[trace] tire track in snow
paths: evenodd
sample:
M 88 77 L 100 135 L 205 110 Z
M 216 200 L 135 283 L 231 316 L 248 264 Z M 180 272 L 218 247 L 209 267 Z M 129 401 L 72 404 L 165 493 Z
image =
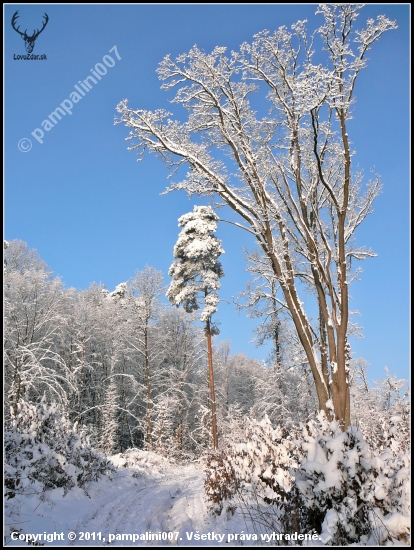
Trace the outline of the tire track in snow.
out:
M 87 545 L 101 546 L 109 543 L 109 534 L 139 534 L 178 531 L 180 540 L 166 541 L 113 541 L 110 546 L 183 545 L 192 544 L 188 541 L 185 532 L 202 531 L 205 526 L 206 505 L 203 499 L 203 473 L 192 466 L 166 470 L 158 480 L 144 478 L 136 479 L 130 474 L 116 477 L 113 482 L 114 486 L 107 485 L 93 495 L 93 501 L 105 501 L 96 507 L 93 512 L 79 522 L 76 531 L 81 532 L 97 533 L 101 532 L 106 541 L 88 540 Z M 78 538 L 71 545 L 81 546 L 86 543 Z

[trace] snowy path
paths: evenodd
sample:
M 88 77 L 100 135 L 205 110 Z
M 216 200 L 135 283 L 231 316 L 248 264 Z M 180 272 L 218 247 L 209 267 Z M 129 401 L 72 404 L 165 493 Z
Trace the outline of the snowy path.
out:
M 182 546 L 199 545 L 220 546 L 220 538 L 210 538 L 222 533 L 223 540 L 230 528 L 238 530 L 233 517 L 228 523 L 226 518 L 213 518 L 208 512 L 204 494 L 204 473 L 198 467 L 173 465 L 164 460 L 154 464 L 151 460 L 134 468 L 120 467 L 112 479 L 102 478 L 89 486 L 87 495 L 79 488 L 72 489 L 64 497 L 61 489 L 47 492 L 47 499 L 41 502 L 38 495 L 22 497 L 17 496 L 6 504 L 6 525 L 9 532 L 19 530 L 23 534 L 63 534 L 61 539 L 47 541 L 42 537 L 33 540 L 45 546 Z M 172 540 L 151 540 L 151 536 L 160 533 L 171 533 Z M 12 541 L 7 537 L 7 546 L 27 546 L 25 541 Z M 196 534 L 203 535 L 204 540 L 192 538 Z M 76 534 L 75 540 L 69 540 L 69 533 Z
M 135 479 L 125 472 L 120 472 L 118 477 L 113 483 L 117 486 L 108 491 L 107 484 L 96 490 L 93 500 L 102 502 L 80 520 L 76 528 L 76 532 L 101 532 L 107 542 L 110 534 L 139 534 L 165 532 L 179 532 L 182 539 L 180 546 L 186 542 L 185 531 L 203 530 L 207 516 L 206 504 L 203 499 L 203 473 L 192 466 L 166 471 L 160 478 L 155 480 L 147 479 L 142 482 Z M 140 544 L 157 544 L 156 541 L 140 541 Z M 122 545 L 136 545 L 129 541 L 124 540 Z M 79 546 L 82 541 L 78 540 L 73 543 Z M 93 546 L 93 540 L 88 542 Z M 174 540 L 170 544 L 177 544 Z

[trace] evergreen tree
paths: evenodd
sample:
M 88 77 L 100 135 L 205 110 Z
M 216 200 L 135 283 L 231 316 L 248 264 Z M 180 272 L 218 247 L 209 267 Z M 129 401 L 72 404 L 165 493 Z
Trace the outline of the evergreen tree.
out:
M 209 378 L 212 415 L 212 431 L 214 448 L 218 446 L 212 353 L 211 336 L 212 332 L 211 317 L 217 310 L 218 296 L 217 291 L 220 287 L 219 279 L 224 275 L 221 264 L 218 260 L 219 256 L 224 252 L 221 246 L 221 241 L 212 234 L 217 228 L 216 222 L 218 218 L 210 206 L 195 206 L 193 211 L 179 218 L 179 226 L 183 228 L 174 247 L 174 256 L 176 260 L 171 266 L 169 271 L 172 281 L 167 292 L 168 299 L 178 307 L 181 303 L 188 313 L 199 309 L 200 294 L 204 298 L 204 305 L 200 317 L 201 321 L 206 323 L 206 331 L 208 350 Z

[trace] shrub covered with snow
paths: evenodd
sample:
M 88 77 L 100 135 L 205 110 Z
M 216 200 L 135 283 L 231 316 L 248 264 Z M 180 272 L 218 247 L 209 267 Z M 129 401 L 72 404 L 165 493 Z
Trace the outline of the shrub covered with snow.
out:
M 407 541 L 410 532 L 409 475 L 409 458 L 406 439 L 397 435 L 398 417 L 394 418 L 394 428 L 390 427 L 389 447 L 378 450 L 370 448 L 359 429 L 351 425 L 344 433 L 336 421 L 329 421 L 325 413 L 321 412 L 303 427 L 302 437 L 290 435 L 280 428 L 273 429 L 266 416 L 261 422 L 246 420 L 245 442 L 233 445 L 217 460 L 208 463 L 206 484 L 207 496 L 217 511 L 225 506 L 219 499 L 229 499 L 248 506 L 253 502 L 260 502 L 261 524 L 266 524 L 266 515 L 274 519 L 267 521 L 282 532 L 288 526 L 302 532 L 318 532 L 323 542 L 328 545 L 369 544 L 382 544 Z M 254 496 L 249 501 L 246 494 Z
M 226 509 L 235 508 L 234 498 L 244 500 L 249 494 L 253 494 L 256 501 L 258 497 L 266 504 L 284 504 L 284 509 L 291 507 L 295 496 L 295 479 L 291 472 L 293 468 L 298 466 L 297 446 L 285 430 L 281 428 L 273 429 L 270 421 L 266 415 L 260 422 L 246 417 L 243 437 L 241 441 L 230 446 L 224 451 L 215 453 L 209 456 L 207 462 L 205 487 L 208 500 L 212 503 L 212 508 L 215 513 L 221 512 L 223 505 L 223 501 L 227 501 Z
M 305 457 L 296 473 L 296 484 L 303 498 L 304 504 L 313 517 L 324 517 L 320 530 L 322 540 L 334 545 L 342 545 L 360 541 L 369 541 L 374 544 L 396 539 L 404 541 L 409 532 L 409 457 L 405 449 L 395 446 L 386 448 L 383 452 L 377 452 L 369 447 L 358 428 L 351 426 L 343 433 L 336 421 L 330 422 L 322 411 L 315 419 L 307 423 L 304 429 L 301 444 Z
M 207 455 L 206 464 L 206 475 L 204 485 L 206 495 L 210 504 L 210 508 L 213 514 L 220 515 L 225 504 L 226 506 L 226 511 L 233 509 L 232 501 L 240 486 L 240 481 L 236 476 L 232 463 L 225 451 L 213 450 Z
M 277 502 L 286 500 L 294 484 L 294 478 L 289 471 L 298 465 L 297 449 L 292 439 L 284 428 L 273 428 L 269 419 L 266 415 L 261 422 L 246 418 L 244 442 L 233 445 L 232 450 L 232 463 L 237 477 L 244 486 L 251 486 L 258 491 L 265 502 Z
M 6 497 L 13 498 L 16 494 L 21 494 L 34 484 L 39 491 L 62 487 L 65 493 L 74 486 L 85 487 L 88 482 L 95 481 L 102 475 L 109 475 L 116 470 L 106 457 L 93 449 L 84 430 L 77 431 L 59 405 L 53 404 L 49 406 L 44 400 L 37 404 L 32 404 L 20 399 L 17 408 L 17 413 L 6 426 L 4 438 L 5 448 L 5 475 Z
M 135 477 L 142 475 L 157 477 L 170 467 L 174 460 L 166 458 L 156 453 L 135 448 L 130 448 L 121 453 L 119 453 L 110 457 L 112 464 L 118 468 L 126 468 L 136 470 Z

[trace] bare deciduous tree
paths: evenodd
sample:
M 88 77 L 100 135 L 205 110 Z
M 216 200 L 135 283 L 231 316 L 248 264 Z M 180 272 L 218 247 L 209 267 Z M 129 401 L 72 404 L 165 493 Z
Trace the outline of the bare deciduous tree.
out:
M 73 389 L 73 378 L 66 362 L 59 353 L 58 343 L 65 321 L 61 311 L 64 300 L 63 286 L 59 278 L 51 278 L 51 272 L 40 259 L 35 251 L 28 248 L 27 244 L 17 240 L 9 242 L 5 254 L 4 283 L 5 323 L 4 327 L 5 387 L 13 415 L 17 415 L 17 406 L 21 397 L 28 399 L 46 394 L 64 403 L 68 389 Z
M 153 405 L 153 400 L 151 383 L 154 373 L 151 372 L 151 364 L 160 353 L 159 344 L 155 346 L 151 339 L 150 332 L 152 323 L 157 319 L 161 309 L 161 305 L 159 299 L 163 292 L 163 277 L 161 272 L 147 265 L 142 272 L 137 271 L 134 278 L 130 282 L 130 291 L 132 295 L 132 301 L 130 305 L 135 314 L 134 319 L 138 337 L 138 349 L 143 356 L 145 374 L 144 372 L 146 395 L 146 439 L 148 448 L 152 449 L 152 434 L 151 413 Z
M 173 60 L 168 56 L 159 64 L 158 73 L 165 90 L 179 88 L 173 101 L 188 110 L 188 120 L 183 123 L 170 119 L 170 113 L 162 109 L 153 112 L 129 108 L 126 99 L 116 107 L 121 116 L 117 121 L 132 129 L 128 138 L 141 159 L 146 150 L 156 153 L 175 173 L 182 164 L 190 169 L 182 182 L 172 184 L 170 189 L 185 189 L 188 193 L 217 197 L 241 217 L 245 229 L 254 235 L 259 246 L 270 263 L 274 279 L 280 287 L 278 301 L 290 314 L 313 375 L 320 408 L 330 415 L 331 407 L 344 428 L 350 423 L 348 366 L 349 304 L 348 286 L 355 274 L 351 270 L 351 260 L 362 260 L 375 255 L 371 251 L 355 247 L 353 240 L 355 231 L 369 213 L 381 186 L 377 176 L 362 189 L 362 174 L 351 169 L 353 153 L 348 134 L 356 81 L 366 62 L 366 52 L 386 31 L 396 28 L 396 24 L 383 16 L 367 21 L 365 28 L 357 28 L 355 23 L 362 5 L 356 4 L 321 4 L 317 11 L 325 21 L 310 37 L 303 21 L 297 22 L 290 31 L 282 26 L 274 34 L 264 31 L 255 36 L 253 42 L 226 56 L 224 47 L 216 47 L 210 55 L 195 47 Z M 270 104 L 270 115 L 261 117 L 250 105 L 250 95 L 263 89 Z M 299 297 L 305 286 L 316 298 L 319 320 L 314 324 Z

